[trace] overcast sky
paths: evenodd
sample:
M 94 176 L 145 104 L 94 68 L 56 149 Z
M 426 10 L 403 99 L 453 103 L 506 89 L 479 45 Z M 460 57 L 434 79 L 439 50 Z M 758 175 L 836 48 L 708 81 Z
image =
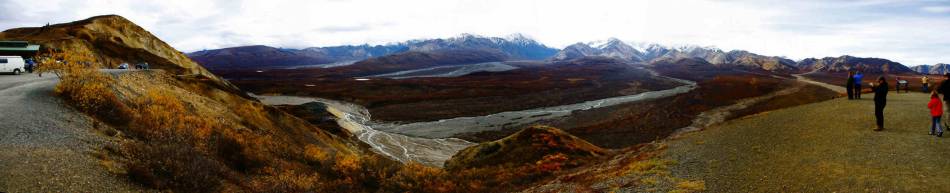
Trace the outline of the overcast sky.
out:
M 0 29 L 67 22 L 105 14 L 118 14 L 132 20 L 178 49 L 186 52 L 244 45 L 268 45 L 277 47 L 296 48 L 350 44 L 380 44 L 416 39 L 452 37 L 464 33 L 492 36 L 504 36 L 515 33 L 524 34 L 550 46 L 560 48 L 578 42 L 587 42 L 615 37 L 627 41 L 652 42 L 664 44 L 687 44 L 718 47 L 726 50 L 741 49 L 767 55 L 784 56 L 794 59 L 845 55 L 888 58 L 911 66 L 921 64 L 950 63 L 950 0 L 924 0 L 912 1 L 890 0 L 846 1 L 821 0 L 787 1 L 750 0 L 618 1 L 582 0 L 348 0 L 172 0 L 150 1 L 106 0 L 0 0 Z

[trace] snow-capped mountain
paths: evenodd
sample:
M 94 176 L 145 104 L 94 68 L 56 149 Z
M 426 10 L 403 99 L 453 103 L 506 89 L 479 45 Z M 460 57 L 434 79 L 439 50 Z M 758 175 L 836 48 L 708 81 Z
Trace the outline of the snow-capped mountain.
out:
M 472 50 L 497 50 L 508 55 L 512 59 L 516 59 L 539 60 L 546 59 L 556 54 L 558 50 L 553 48 L 548 47 L 532 39 L 520 34 L 514 34 L 504 38 L 498 37 L 487 37 L 469 34 L 463 34 L 456 37 L 441 39 L 434 39 L 408 43 L 410 51 L 420 51 L 425 52 L 439 50 L 455 49 Z
M 937 74 L 941 75 L 943 74 L 950 73 L 950 64 L 940 63 L 932 65 L 922 65 L 911 67 L 912 70 L 921 74 Z
M 413 40 L 382 45 L 353 45 L 322 47 L 315 47 L 300 49 L 287 49 L 264 46 L 247 46 L 199 51 L 188 54 L 192 59 L 209 68 L 280 68 L 294 66 L 329 64 L 344 62 L 354 62 L 372 58 L 407 52 L 439 52 L 452 50 L 452 52 L 443 52 L 461 54 L 460 50 L 478 50 L 471 53 L 490 53 L 501 52 L 507 59 L 522 60 L 541 60 L 549 58 L 557 53 L 558 49 L 548 47 L 522 34 L 515 34 L 504 37 L 487 37 L 468 34 L 463 34 L 456 37 L 440 39 Z
M 210 69 L 235 68 L 280 68 L 294 66 L 321 64 L 328 64 L 338 62 L 363 60 L 368 58 L 388 55 L 407 51 L 410 48 L 405 44 L 399 44 L 379 45 L 373 46 L 365 45 L 355 45 L 324 47 L 314 47 L 302 49 L 287 49 L 270 47 L 261 45 L 236 47 L 212 50 L 207 50 L 190 53 L 187 55 L 197 62 Z
M 699 58 L 704 60 L 711 64 L 718 65 L 731 64 L 758 67 L 766 70 L 775 71 L 783 70 L 787 71 L 796 70 L 795 61 L 779 57 L 765 56 L 759 55 L 745 51 L 737 50 L 726 52 L 714 47 L 704 47 L 687 45 L 672 47 L 651 43 L 625 42 L 615 38 L 611 38 L 605 41 L 599 41 L 587 43 L 578 43 L 567 47 L 552 58 L 554 60 L 568 60 L 592 56 L 615 58 L 630 62 L 651 62 L 659 60 L 691 58 Z

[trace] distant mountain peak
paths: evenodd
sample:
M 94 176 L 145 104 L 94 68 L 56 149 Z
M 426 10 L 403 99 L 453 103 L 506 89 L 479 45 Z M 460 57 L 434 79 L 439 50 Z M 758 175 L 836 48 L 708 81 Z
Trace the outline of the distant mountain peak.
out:
M 533 38 L 527 35 L 520 33 L 512 33 L 514 34 L 510 34 L 502 38 L 509 41 L 535 41 Z
M 936 63 L 938 64 L 930 65 L 925 65 L 927 64 L 910 67 L 912 70 L 918 73 L 923 74 L 935 74 L 942 75 L 948 73 L 950 73 L 950 64 L 942 63 Z

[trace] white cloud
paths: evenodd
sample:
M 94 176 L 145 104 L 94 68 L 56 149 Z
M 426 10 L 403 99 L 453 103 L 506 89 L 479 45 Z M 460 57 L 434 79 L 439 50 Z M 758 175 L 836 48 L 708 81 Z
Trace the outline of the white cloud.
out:
M 845 54 L 882 57 L 913 65 L 927 63 L 950 62 L 943 54 L 950 53 L 950 39 L 944 36 L 950 29 L 950 16 L 946 15 L 947 1 L 911 1 L 889 0 L 855 1 L 772 1 L 733 0 L 729 1 L 697 0 L 670 1 L 650 0 L 626 1 L 592 0 L 586 1 L 554 0 L 327 0 L 225 0 L 203 1 L 173 0 L 165 1 L 101 0 L 0 0 L 2 10 L 24 10 L 15 16 L 0 16 L 0 28 L 8 28 L 66 22 L 104 14 L 119 14 L 139 24 L 177 48 L 186 51 L 258 44 L 296 48 L 364 43 L 379 44 L 415 39 L 447 37 L 465 33 L 493 36 L 503 36 L 514 33 L 527 34 L 548 45 L 561 47 L 574 43 L 617 37 L 624 40 L 679 44 L 713 45 L 725 49 L 742 49 L 764 54 L 796 58 L 834 56 Z
M 924 11 L 934 13 L 950 13 L 950 6 L 929 6 L 921 8 Z

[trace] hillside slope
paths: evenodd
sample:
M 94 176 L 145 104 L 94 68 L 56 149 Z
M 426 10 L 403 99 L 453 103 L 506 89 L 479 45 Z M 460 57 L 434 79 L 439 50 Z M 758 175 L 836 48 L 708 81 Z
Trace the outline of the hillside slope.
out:
M 590 143 L 556 128 L 544 126 L 531 126 L 500 140 L 482 143 L 462 150 L 450 159 L 446 161 L 445 166 L 448 170 L 455 170 L 491 166 L 497 166 L 505 164 L 521 165 L 526 164 L 532 164 L 542 159 L 546 156 L 560 154 L 571 160 L 581 160 L 593 158 L 606 155 L 607 151 Z
M 0 191 L 37 192 L 60 191 L 73 192 L 144 191 L 140 187 L 179 192 L 301 192 L 305 190 L 321 192 L 339 189 L 374 189 L 379 187 L 365 186 L 352 181 L 358 171 L 340 171 L 335 165 L 340 157 L 349 166 L 370 160 L 382 167 L 399 166 L 367 152 L 351 139 L 339 137 L 275 108 L 247 98 L 244 93 L 212 74 L 140 27 L 119 16 L 99 16 L 85 20 L 39 28 L 19 28 L 0 33 L 0 37 L 7 39 L 27 39 L 64 53 L 96 56 L 98 61 L 77 61 L 65 57 L 63 64 L 80 64 L 84 62 L 100 62 L 107 66 L 122 62 L 150 62 L 155 69 L 143 71 L 64 68 L 59 76 L 47 75 L 40 79 L 30 75 L 12 76 L 0 86 L 0 107 L 4 107 L 7 127 L 0 133 L 0 147 L 11 151 L 2 151 L 0 163 Z M 323 186 L 315 186 L 317 182 L 331 183 Z M 342 175 L 338 172 L 355 173 Z
M 227 90 L 238 91 L 236 87 L 214 75 L 206 69 L 152 34 L 134 23 L 118 15 L 103 15 L 69 23 L 58 24 L 41 27 L 30 27 L 10 29 L 0 33 L 0 40 L 24 40 L 41 45 L 44 50 L 50 48 L 80 53 L 93 53 L 101 63 L 108 67 L 115 67 L 122 63 L 134 63 L 148 62 L 151 68 L 162 69 L 180 75 L 194 75 L 212 80 L 213 83 Z

